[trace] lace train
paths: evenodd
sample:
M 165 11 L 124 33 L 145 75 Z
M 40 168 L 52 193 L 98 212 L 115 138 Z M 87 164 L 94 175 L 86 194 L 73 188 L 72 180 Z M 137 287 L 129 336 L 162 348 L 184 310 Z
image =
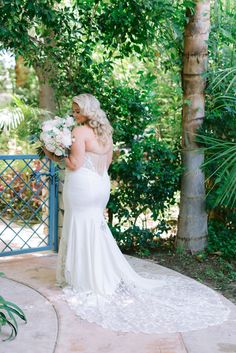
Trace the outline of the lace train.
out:
M 175 276 L 151 274 L 143 273 L 139 274 L 134 271 L 120 250 L 104 218 L 103 213 L 109 199 L 110 191 L 110 180 L 107 172 L 100 174 L 92 169 L 93 163 L 85 163 L 84 167 L 72 172 L 67 171 L 65 181 L 63 194 L 65 209 L 62 237 L 59 250 L 57 270 L 57 284 L 63 287 L 63 297 L 81 318 L 115 331 L 152 333 L 179 332 L 201 329 L 205 327 L 219 324 L 227 320 L 230 310 L 223 304 L 219 295 L 209 288 L 187 277 L 181 275 Z M 102 164 L 99 160 L 95 165 L 100 168 Z
M 158 275 L 158 279 L 155 280 L 157 288 L 148 291 L 142 288 L 138 288 L 135 284 L 122 279 L 113 295 L 99 295 L 92 292 L 77 292 L 68 286 L 63 289 L 63 297 L 78 316 L 90 322 L 92 322 L 114 331 L 128 332 L 157 333 L 186 332 L 220 324 L 228 318 L 230 311 L 221 301 L 219 295 L 209 288 L 189 278 L 163 275 Z M 142 273 L 142 275 L 147 277 L 147 273 Z

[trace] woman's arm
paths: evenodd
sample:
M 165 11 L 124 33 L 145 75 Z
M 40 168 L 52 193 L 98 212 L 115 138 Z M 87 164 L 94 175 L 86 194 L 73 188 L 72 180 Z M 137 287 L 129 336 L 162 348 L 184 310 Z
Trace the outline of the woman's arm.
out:
M 63 162 L 65 162 L 65 166 L 69 169 L 71 170 L 75 170 L 79 168 L 82 165 L 85 151 L 85 142 L 86 130 L 82 127 L 75 127 L 72 132 L 73 138 L 74 136 L 74 141 L 72 144 L 69 156 L 62 159 L 54 154 L 50 152 L 44 147 L 43 148 L 45 155 L 50 159 L 58 163 Z
M 85 127 L 81 126 L 79 127 L 75 127 L 72 132 L 72 136 L 74 137 L 74 142 L 73 142 L 71 147 L 70 154 L 68 157 L 64 158 L 65 164 L 68 169 L 73 170 L 73 171 L 79 169 L 82 164 L 84 159 L 85 149 L 85 142 L 87 131 Z

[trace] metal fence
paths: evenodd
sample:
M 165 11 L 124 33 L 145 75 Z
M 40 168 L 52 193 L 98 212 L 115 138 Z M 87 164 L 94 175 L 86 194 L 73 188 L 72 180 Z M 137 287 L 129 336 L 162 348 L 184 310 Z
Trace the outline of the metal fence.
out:
M 58 199 L 58 191 L 57 172 L 53 163 L 47 159 L 40 160 L 38 155 L 0 155 L 0 256 L 4 256 L 52 249 L 57 251 L 58 244 L 57 237 L 57 221 Z

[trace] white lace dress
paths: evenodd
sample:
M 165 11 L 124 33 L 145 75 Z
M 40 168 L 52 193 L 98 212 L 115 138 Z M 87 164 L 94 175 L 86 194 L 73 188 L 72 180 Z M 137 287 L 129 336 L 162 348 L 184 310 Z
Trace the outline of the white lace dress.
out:
M 106 169 L 107 155 L 86 152 L 83 166 L 75 171 L 66 170 L 66 175 L 63 193 L 65 210 L 63 232 L 58 256 L 57 269 L 57 284 L 63 288 L 63 296 L 73 310 L 82 318 L 115 331 L 152 333 L 181 332 L 198 329 L 219 324 L 228 319 L 229 310 L 221 301 L 220 296 L 209 288 L 187 277 L 160 275 L 147 278 L 147 274 L 143 276 L 135 272 L 121 252 L 114 239 L 104 217 L 104 210 L 109 199 L 110 191 L 110 179 Z

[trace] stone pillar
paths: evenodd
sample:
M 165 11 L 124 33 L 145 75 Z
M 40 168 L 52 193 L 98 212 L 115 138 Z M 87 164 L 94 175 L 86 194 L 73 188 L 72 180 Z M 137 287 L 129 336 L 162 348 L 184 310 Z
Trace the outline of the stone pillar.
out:
M 64 207 L 62 194 L 64 181 L 65 175 L 65 170 L 63 167 L 59 166 L 59 172 L 58 191 L 58 248 L 60 245 L 60 241 L 62 234 L 62 230 L 64 215 Z

